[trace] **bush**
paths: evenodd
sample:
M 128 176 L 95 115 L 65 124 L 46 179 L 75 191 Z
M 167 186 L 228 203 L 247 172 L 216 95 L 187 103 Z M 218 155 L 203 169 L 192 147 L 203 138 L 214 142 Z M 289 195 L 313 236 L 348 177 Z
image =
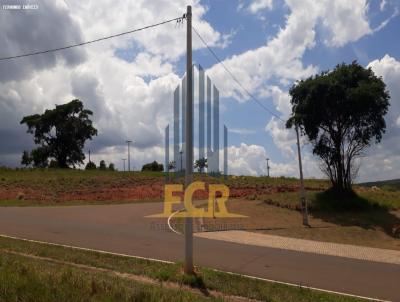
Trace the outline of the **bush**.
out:
M 94 170 L 96 169 L 96 165 L 95 163 L 90 161 L 90 162 L 87 163 L 85 167 L 85 170 Z
M 100 162 L 99 169 L 102 170 L 106 170 L 106 165 L 104 160 L 101 160 Z
M 164 168 L 163 164 L 160 164 L 156 161 L 152 161 L 154 162 L 143 165 L 142 170 L 143 171 L 163 171 L 164 169 Z

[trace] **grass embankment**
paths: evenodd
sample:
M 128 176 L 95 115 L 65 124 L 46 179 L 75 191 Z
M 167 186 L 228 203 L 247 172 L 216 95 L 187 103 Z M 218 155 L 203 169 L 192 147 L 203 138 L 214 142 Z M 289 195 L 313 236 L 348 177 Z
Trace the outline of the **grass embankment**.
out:
M 235 295 L 263 301 L 278 301 L 292 302 L 313 301 L 361 301 L 359 299 L 257 280 L 203 268 L 199 268 L 196 277 L 188 277 L 182 274 L 180 265 L 157 262 L 134 258 L 68 248 L 0 237 L 0 300 L 11 301 L 196 301 L 239 301 Z M 138 276 L 145 277 L 142 281 Z
M 70 169 L 66 170 L 56 169 L 16 170 L 0 168 L 0 206 L 42 206 L 112 204 L 142 201 L 162 201 L 166 175 L 161 172 L 119 172 L 94 170 L 88 171 Z M 231 190 L 231 196 L 237 198 L 253 198 L 258 195 L 297 190 L 298 180 L 284 177 L 276 178 L 241 176 L 242 177 L 231 176 L 226 180 L 222 177 L 218 178 L 196 173 L 193 179 L 213 183 L 226 183 Z M 306 185 L 309 189 L 320 190 L 327 187 L 327 182 L 318 180 L 306 180 Z M 175 178 L 174 182 L 183 182 L 183 177 Z
M 68 170 L 56 169 L 15 170 L 9 169 L 0 169 L 0 206 L 44 206 L 110 204 L 123 203 L 141 201 L 161 201 L 160 194 L 163 190 L 162 186 L 165 178 L 163 173 L 151 172 L 129 172 L 105 171 L 95 170 L 89 171 L 69 169 Z
M 379 181 L 375 182 L 371 182 L 363 183 L 359 184 L 360 186 L 371 187 L 375 186 L 379 188 L 383 189 L 387 191 L 399 191 L 400 189 L 400 179 L 392 179 L 394 180 Z
M 400 210 L 400 191 L 387 191 L 385 190 L 375 191 L 371 189 L 367 189 L 356 187 L 355 190 L 356 195 L 349 200 L 337 200 L 328 193 L 323 191 L 308 191 L 306 197 L 307 195 L 308 206 L 310 210 L 319 211 L 343 211 L 348 210 L 352 211 L 357 210 L 385 209 L 390 211 L 393 210 Z M 292 209 L 299 209 L 299 192 L 283 192 L 281 193 L 277 193 L 259 196 L 258 199 L 264 201 L 268 204 L 275 205 Z

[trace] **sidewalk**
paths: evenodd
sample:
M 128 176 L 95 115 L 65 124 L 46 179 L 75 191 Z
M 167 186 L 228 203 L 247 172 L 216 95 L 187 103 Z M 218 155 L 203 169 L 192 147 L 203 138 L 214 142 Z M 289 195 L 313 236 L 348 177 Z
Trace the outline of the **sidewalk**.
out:
M 260 246 L 303 252 L 342 257 L 370 261 L 387 263 L 400 265 L 400 251 L 367 247 L 344 244 L 298 239 L 273 235 L 264 234 L 242 231 L 224 231 L 220 232 L 210 232 L 196 233 L 195 236 L 208 239 L 218 240 L 242 244 Z

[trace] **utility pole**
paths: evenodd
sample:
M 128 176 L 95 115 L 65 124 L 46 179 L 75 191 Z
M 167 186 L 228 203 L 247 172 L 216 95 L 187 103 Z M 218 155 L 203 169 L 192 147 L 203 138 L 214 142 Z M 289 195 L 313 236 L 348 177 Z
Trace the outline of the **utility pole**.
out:
M 185 156 L 185 189 L 191 184 L 193 175 L 193 102 L 193 85 L 192 62 L 192 7 L 188 4 L 186 13 L 187 29 L 187 51 L 186 56 L 187 60 L 186 65 L 186 87 L 187 85 L 186 94 L 186 107 L 185 118 L 186 122 L 185 127 Z M 193 259 L 193 221 L 192 217 L 185 217 L 185 257 L 184 270 L 186 274 L 194 274 Z
M 126 171 L 125 166 L 126 159 L 122 159 L 123 163 L 123 171 L 125 172 Z
M 130 143 L 132 143 L 132 141 L 130 140 L 126 140 L 126 141 L 128 148 L 128 172 L 130 172 Z
M 308 214 L 307 203 L 305 193 L 302 164 L 301 153 L 301 152 L 299 136 L 299 130 L 297 124 L 295 128 L 296 132 L 297 141 L 298 157 L 299 162 L 300 178 L 300 203 L 303 219 L 303 225 L 306 226 L 310 227 L 308 220 Z
M 266 158 L 267 164 L 267 177 L 270 177 L 269 171 L 270 169 L 269 162 L 269 158 Z

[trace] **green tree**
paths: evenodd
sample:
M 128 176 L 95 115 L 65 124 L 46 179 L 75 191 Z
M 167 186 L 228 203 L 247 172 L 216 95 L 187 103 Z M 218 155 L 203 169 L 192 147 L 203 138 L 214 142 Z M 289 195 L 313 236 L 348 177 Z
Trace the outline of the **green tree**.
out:
M 45 147 L 39 147 L 31 151 L 31 155 L 33 163 L 33 166 L 37 168 L 45 168 L 47 167 L 49 162 L 48 157 L 49 159 L 49 153 L 47 148 Z
M 290 90 L 292 113 L 286 124 L 287 128 L 298 127 L 303 135 L 307 136 L 312 145 L 314 154 L 320 157 L 322 170 L 330 179 L 335 192 L 340 193 L 351 191 L 352 182 L 358 170 L 355 159 L 363 155 L 363 151 L 374 142 L 379 143 L 386 128 L 384 117 L 388 110 L 390 97 L 387 91 L 386 86 L 382 79 L 377 77 L 370 68 L 366 69 L 354 61 L 352 64 L 345 64 L 337 65 L 333 71 L 327 71 L 296 83 Z
M 115 171 L 115 165 L 112 163 L 110 163 L 108 167 L 108 170 L 113 171 Z
M 67 168 L 71 165 L 82 164 L 85 157 L 82 151 L 86 140 L 91 138 L 97 134 L 97 130 L 93 127 L 92 122 L 89 117 L 93 114 L 90 110 L 84 109 L 82 102 L 77 99 L 62 105 L 56 105 L 55 109 L 48 109 L 42 114 L 38 114 L 26 116 L 21 120 L 21 124 L 26 124 L 28 127 L 28 133 L 34 134 L 34 142 L 40 146 L 36 149 L 32 151 L 32 158 L 35 150 L 38 159 L 42 165 L 49 160 L 47 158 L 53 158 L 57 161 L 59 168 Z
M 207 160 L 206 158 L 201 158 L 197 160 L 196 159 L 194 166 L 194 168 L 198 169 L 198 170 L 201 174 L 204 170 L 204 168 L 208 167 Z
M 33 160 L 29 151 L 24 150 L 22 156 L 21 160 L 21 164 L 26 166 L 27 167 L 31 164 Z
M 142 166 L 142 171 L 163 171 L 164 169 L 164 168 L 163 164 L 160 164 L 156 161 L 151 162 L 153 163 L 149 163 Z
M 96 164 L 93 162 L 91 161 L 87 163 L 85 167 L 85 170 L 95 170 L 96 168 Z
M 106 164 L 104 160 L 101 160 L 99 165 L 99 169 L 102 170 L 106 170 Z

